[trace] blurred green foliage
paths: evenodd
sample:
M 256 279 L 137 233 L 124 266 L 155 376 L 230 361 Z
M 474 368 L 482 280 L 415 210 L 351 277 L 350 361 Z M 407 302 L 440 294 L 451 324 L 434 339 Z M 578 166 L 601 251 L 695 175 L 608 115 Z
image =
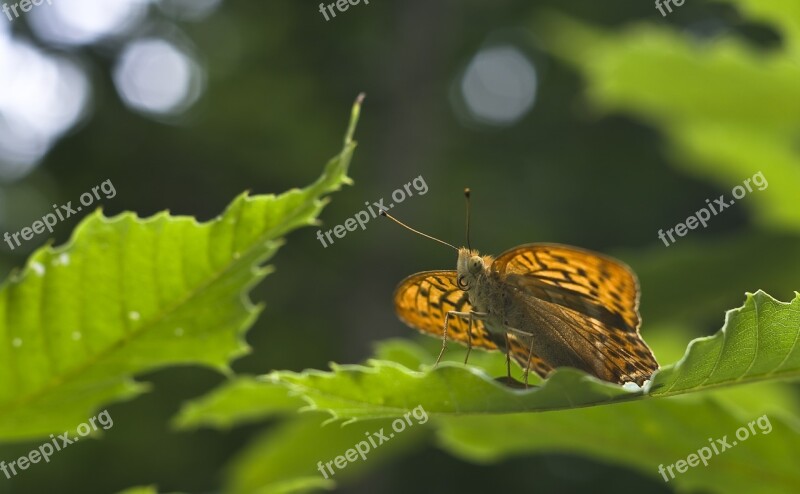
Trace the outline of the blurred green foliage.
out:
M 463 236 L 461 188 L 473 188 L 473 246 L 491 254 L 530 241 L 562 242 L 611 253 L 630 263 L 642 277 L 643 334 L 661 363 L 675 361 L 688 338 L 716 332 L 724 310 L 740 305 L 744 292 L 762 289 L 781 300 L 791 300 L 800 275 L 796 188 L 799 180 L 797 87 L 800 16 L 794 0 L 693 2 L 662 19 L 651 4 L 576 2 L 429 2 L 375 3 L 326 23 L 312 3 L 227 1 L 215 16 L 197 24 L 180 24 L 209 69 L 208 89 L 198 106 L 175 125 L 164 125 L 130 113 L 119 104 L 107 75 L 110 63 L 102 51 L 87 49 L 79 55 L 94 64 L 97 87 L 94 113 L 85 126 L 61 142 L 32 176 L 2 189 L 11 202 L 9 221 L 22 225 L 41 215 L 41 204 L 65 203 L 102 179 L 112 178 L 118 193 L 105 212 L 135 211 L 143 217 L 164 209 L 208 220 L 243 190 L 276 192 L 311 180 L 329 151 L 339 146 L 341 119 L 356 92 L 367 91 L 369 101 L 359 132 L 361 147 L 352 174 L 356 186 L 340 193 L 322 217 L 327 229 L 416 176 L 423 175 L 431 191 L 397 207 L 396 215 L 421 230 L 457 243 Z M 153 384 L 153 393 L 109 409 L 116 423 L 103 440 L 81 443 L 45 467 L 0 483 L 0 492 L 111 492 L 134 485 L 157 484 L 160 491 L 206 492 L 210 486 L 253 485 L 242 480 L 285 482 L 290 460 L 325 459 L 328 451 L 343 451 L 354 442 L 329 426 L 318 429 L 311 415 L 296 421 L 242 426 L 226 431 L 169 429 L 170 420 L 186 401 L 214 389 L 224 378 L 200 368 L 174 368 L 141 376 Z M 246 337 L 254 352 L 232 365 L 239 374 L 260 374 L 276 369 L 326 368 L 327 363 L 363 361 L 376 341 L 413 334 L 394 318 L 390 301 L 394 284 L 410 272 L 454 266 L 452 253 L 378 221 L 324 249 L 309 228 L 288 236 L 289 246 L 274 258 L 278 270 L 251 297 L 266 303 L 263 315 Z M 346 492 L 404 492 L 421 487 L 437 492 L 558 491 L 669 492 L 674 486 L 655 478 L 657 465 L 620 466 L 626 445 L 610 442 L 619 436 L 596 436 L 569 449 L 554 449 L 546 436 L 534 442 L 542 418 L 591 420 L 593 413 L 606 415 L 622 430 L 678 407 L 655 400 L 573 412 L 508 416 L 508 424 L 469 417 L 461 425 L 492 433 L 496 427 L 527 444 L 501 463 L 474 465 L 450 458 L 431 442 L 413 440 L 413 451 L 386 445 L 394 463 L 365 463 L 369 468 L 339 485 Z M 538 69 L 537 100 L 531 112 L 514 126 L 503 128 L 467 125 L 457 118 L 459 74 L 477 50 L 498 43 L 520 47 Z M 797 386 L 762 384 L 714 395 L 726 409 L 748 421 L 768 411 L 797 431 Z M 668 248 L 657 239 L 657 230 L 669 228 L 758 171 L 763 171 L 770 187 L 745 199 Z M 783 428 L 720 455 L 709 476 L 736 472 L 738 456 L 768 449 Z M 664 443 L 663 463 L 672 462 L 700 447 L 682 447 L 692 432 L 674 427 L 674 442 Z M 0 447 L 0 458 L 12 459 L 30 451 L 33 443 Z M 5 270 L 22 265 L 27 253 L 2 251 Z M 697 417 L 697 434 L 731 433 L 721 423 L 707 430 Z M 60 223 L 55 242 L 65 242 L 76 221 Z M 591 459 L 600 443 L 614 444 L 605 460 Z M 246 446 L 246 457 L 225 473 L 223 468 Z M 470 461 L 486 461 L 490 455 L 461 454 Z M 497 444 L 475 443 L 475 450 L 488 451 Z M 688 485 L 709 487 L 686 475 Z

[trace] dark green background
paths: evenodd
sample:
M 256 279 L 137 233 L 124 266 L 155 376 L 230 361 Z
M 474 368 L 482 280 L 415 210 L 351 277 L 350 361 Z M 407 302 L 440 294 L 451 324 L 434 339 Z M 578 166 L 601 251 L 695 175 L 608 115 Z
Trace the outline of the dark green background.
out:
M 729 188 L 697 180 L 675 168 L 664 137 L 657 129 L 620 112 L 599 116 L 585 98 L 585 82 L 575 70 L 545 52 L 533 27 L 540 12 L 550 8 L 611 31 L 638 19 L 703 33 L 735 35 L 765 49 L 781 43 L 770 27 L 746 22 L 730 7 L 691 1 L 663 20 L 650 2 L 545 1 L 371 1 L 325 22 L 315 2 L 229 0 L 205 22 L 180 24 L 208 71 L 207 89 L 193 109 L 172 124 L 159 123 L 125 109 L 109 77 L 113 59 L 100 49 L 84 48 L 79 53 L 91 62 L 96 101 L 92 115 L 84 125 L 61 141 L 34 172 L 15 183 L 0 184 L 7 198 L 22 190 L 35 190 L 54 203 L 64 203 L 104 180 L 112 179 L 118 196 L 102 203 L 108 215 L 131 209 L 144 217 L 165 209 L 205 220 L 217 216 L 240 191 L 278 192 L 311 182 L 340 147 L 352 100 L 361 90 L 367 94 L 356 136 L 359 143 L 350 173 L 356 184 L 336 194 L 321 218 L 327 230 L 421 174 L 429 187 L 427 195 L 410 198 L 392 212 L 416 228 L 458 245 L 464 238 L 463 187 L 473 189 L 472 246 L 492 255 L 526 242 L 560 242 L 615 254 L 638 270 L 643 284 L 643 334 L 646 340 L 673 339 L 679 352 L 691 336 L 711 334 L 721 326 L 724 310 L 741 305 L 745 291 L 763 289 L 783 301 L 793 296 L 785 275 L 799 272 L 795 238 L 781 234 L 752 234 L 747 204 L 739 204 L 667 249 L 656 237 L 658 229 L 671 227 Z M 415 271 L 455 267 L 454 252 L 378 219 L 324 249 L 309 228 L 294 233 L 273 261 L 278 270 L 251 294 L 267 308 L 246 337 L 254 352 L 233 365 L 237 372 L 259 374 L 275 369 L 326 368 L 328 362 L 359 362 L 370 355 L 375 342 L 389 337 L 418 337 L 395 318 L 390 298 L 396 282 Z M 154 384 L 153 392 L 137 400 L 108 407 L 115 423 L 102 440 L 79 444 L 9 481 L 0 477 L 0 492 L 108 492 L 154 482 L 163 491 L 212 492 L 221 488 L 222 468 L 261 426 L 247 426 L 228 431 L 174 432 L 168 422 L 184 401 L 201 395 L 224 381 L 220 375 L 203 368 L 172 368 L 139 377 Z M 487 466 L 462 463 L 432 446 L 340 487 L 341 492 L 670 492 L 670 486 L 629 470 L 565 454 L 539 455 Z M 487 43 L 510 43 L 523 50 L 537 68 L 539 85 L 533 109 L 512 127 L 466 124 L 457 117 L 458 99 L 451 94 L 465 65 Z M 43 213 L 20 201 L 5 205 L 15 223 L 29 224 Z M 787 265 L 736 257 L 744 242 L 787 261 Z M 3 272 L 22 265 L 27 253 L 0 250 Z M 1 446 L 0 458 L 11 459 L 39 443 Z M 55 242 L 66 241 L 78 217 L 58 225 Z M 658 334 L 658 328 L 679 322 L 686 332 L 675 335 Z M 671 363 L 678 355 L 653 345 L 661 363 Z M 44 243 L 39 237 L 25 246 L 31 249 Z M 730 275 L 742 265 L 748 277 Z M 153 9 L 150 21 L 164 21 Z M 13 26 L 25 36 L 25 24 Z

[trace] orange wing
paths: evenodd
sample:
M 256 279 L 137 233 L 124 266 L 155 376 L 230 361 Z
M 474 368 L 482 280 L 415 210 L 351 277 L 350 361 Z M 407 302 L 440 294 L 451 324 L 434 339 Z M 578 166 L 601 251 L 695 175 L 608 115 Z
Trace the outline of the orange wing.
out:
M 598 377 L 619 382 L 632 381 L 640 384 L 659 367 L 649 348 L 639 335 L 640 318 L 638 313 L 639 293 L 638 283 L 632 270 L 620 262 L 600 254 L 568 246 L 551 244 L 527 244 L 501 254 L 492 265 L 508 285 L 521 290 L 532 297 L 528 304 L 541 330 L 555 334 L 563 343 L 585 359 L 599 359 Z
M 526 275 L 527 288 L 538 298 L 571 308 L 629 332 L 637 332 L 640 321 L 638 310 L 639 300 L 638 281 L 630 268 L 618 261 L 601 254 L 569 246 L 554 244 L 526 244 L 504 252 L 494 262 L 493 269 L 503 275 Z
M 445 316 L 448 311 L 468 312 L 472 310 L 467 293 L 458 288 L 456 283 L 457 271 L 426 271 L 409 276 L 400 283 L 394 294 L 395 309 L 398 316 L 405 324 L 422 332 L 442 337 L 444 328 Z M 448 338 L 466 344 L 470 341 L 467 332 L 470 323 L 467 318 L 451 316 L 448 320 Z M 493 350 L 498 348 L 491 338 L 482 321 L 473 318 L 471 341 L 473 346 Z
M 456 271 L 428 271 L 415 274 L 401 281 L 394 295 L 395 309 L 398 316 L 405 324 L 422 332 L 439 337 L 443 335 L 445 315 L 448 311 L 467 312 L 472 310 L 467 293 L 458 288 L 456 283 L 457 275 Z M 529 355 L 530 343 L 512 334 L 508 334 L 511 356 L 524 368 L 528 367 L 527 363 L 530 356 L 530 368 L 543 377 L 553 369 L 535 355 Z M 506 351 L 505 337 L 492 335 L 481 320 L 473 318 L 471 340 L 472 346 L 492 350 Z M 470 342 L 467 333 L 469 322 L 467 318 L 451 316 L 448 320 L 448 338 L 466 345 Z

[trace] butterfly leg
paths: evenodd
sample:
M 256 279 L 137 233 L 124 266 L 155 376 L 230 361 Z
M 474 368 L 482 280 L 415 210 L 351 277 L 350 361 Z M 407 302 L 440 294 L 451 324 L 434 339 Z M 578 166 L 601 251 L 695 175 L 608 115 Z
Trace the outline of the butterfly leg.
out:
M 521 342 L 527 338 L 530 338 L 531 342 L 528 355 L 527 362 L 523 375 L 525 387 L 528 388 L 528 379 L 530 368 L 530 364 L 533 353 L 534 340 L 529 333 L 523 331 L 518 329 L 506 326 L 506 331 L 505 335 L 506 343 L 507 370 L 509 379 L 511 379 L 510 362 L 510 355 L 511 351 L 508 336 L 509 332 L 515 334 Z
M 468 361 L 468 358 L 471 352 L 472 346 L 472 337 L 471 339 L 472 334 L 473 316 L 472 310 L 470 313 L 468 327 L 467 335 L 468 339 L 468 348 L 465 357 L 464 364 L 466 365 Z
M 528 388 L 528 380 L 530 368 L 530 363 L 532 356 L 533 345 L 534 341 L 532 337 L 530 346 L 529 351 L 526 368 L 524 374 L 524 381 L 526 389 Z
M 469 338 L 468 352 L 467 356 L 469 355 L 469 351 L 471 348 L 471 332 L 473 317 L 480 318 L 488 314 L 471 311 L 469 312 L 448 311 L 445 315 L 445 319 L 443 331 L 443 345 L 434 365 L 437 366 L 444 354 L 447 344 L 447 330 L 450 316 L 469 318 L 468 338 Z
M 504 333 L 505 337 L 506 355 L 507 373 L 509 381 L 510 382 L 513 380 L 511 376 L 510 354 L 511 350 L 510 343 L 508 337 L 508 332 Z
M 443 334 L 442 347 L 434 365 L 437 367 L 446 349 L 447 343 L 447 332 L 449 320 L 450 316 L 455 316 L 466 317 L 470 316 L 470 313 L 453 311 L 448 311 L 445 315 L 445 319 L 444 323 Z

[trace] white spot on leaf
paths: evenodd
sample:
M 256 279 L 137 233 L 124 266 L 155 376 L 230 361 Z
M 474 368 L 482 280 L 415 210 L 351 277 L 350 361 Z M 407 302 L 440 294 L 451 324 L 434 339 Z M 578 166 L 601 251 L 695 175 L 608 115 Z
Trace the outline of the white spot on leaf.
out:
M 45 272 L 45 267 L 40 263 L 36 262 L 32 262 L 30 265 L 31 269 L 39 276 L 43 276 Z

